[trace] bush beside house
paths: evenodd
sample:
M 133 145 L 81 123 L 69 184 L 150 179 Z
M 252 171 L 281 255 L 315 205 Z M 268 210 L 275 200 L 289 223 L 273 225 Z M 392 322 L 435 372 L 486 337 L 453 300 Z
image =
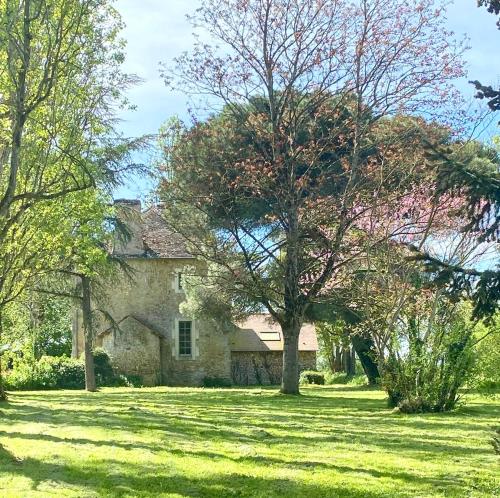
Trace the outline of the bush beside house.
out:
M 7 390 L 40 390 L 63 389 L 85 389 L 85 379 L 84 364 L 82 359 L 69 358 L 65 356 L 56 357 L 44 356 L 37 361 L 24 358 L 17 358 L 13 360 L 11 369 L 6 372 L 4 384 Z M 109 356 L 102 349 L 98 349 L 93 352 L 97 383 L 99 386 L 128 387 L 136 387 L 143 384 L 139 377 L 116 375 L 112 369 Z

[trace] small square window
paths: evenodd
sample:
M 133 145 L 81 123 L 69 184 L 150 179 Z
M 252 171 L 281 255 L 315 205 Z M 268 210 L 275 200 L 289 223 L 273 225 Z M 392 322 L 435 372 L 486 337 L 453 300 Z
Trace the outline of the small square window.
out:
M 192 321 L 179 321 L 178 325 L 179 347 L 179 357 L 192 357 Z
M 184 280 L 184 276 L 182 272 L 178 271 L 175 274 L 174 284 L 174 288 L 177 293 L 179 293 L 184 292 L 183 287 Z

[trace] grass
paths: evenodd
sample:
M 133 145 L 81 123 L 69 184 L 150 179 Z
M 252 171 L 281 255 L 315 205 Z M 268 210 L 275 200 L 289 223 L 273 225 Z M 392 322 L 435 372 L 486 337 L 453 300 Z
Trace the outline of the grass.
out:
M 0 404 L 0 497 L 58 496 L 167 497 L 347 497 L 491 497 L 500 495 L 498 458 L 491 447 L 492 426 L 499 424 L 500 406 L 491 399 L 469 397 L 465 406 L 450 414 L 407 415 L 395 414 L 386 408 L 383 392 L 346 386 L 304 387 L 302 397 L 279 396 L 274 389 L 192 389 L 188 388 L 104 389 L 96 394 L 74 391 L 12 393 L 8 403 Z

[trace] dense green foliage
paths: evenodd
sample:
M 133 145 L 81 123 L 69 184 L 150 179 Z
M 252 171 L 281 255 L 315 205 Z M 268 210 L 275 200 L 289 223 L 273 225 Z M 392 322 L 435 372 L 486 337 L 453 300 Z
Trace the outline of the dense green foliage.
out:
M 6 372 L 5 381 L 5 389 L 15 391 L 63 389 L 85 389 L 85 373 L 83 360 L 65 357 L 43 356 L 39 359 L 28 357 L 18 357 L 14 355 L 12 359 L 12 368 Z M 96 349 L 93 353 L 97 386 L 126 386 L 130 387 L 143 385 L 139 377 L 130 377 L 114 374 L 109 357 L 102 349 Z
M 53 275 L 51 291 L 67 292 L 68 281 L 74 285 L 74 277 L 82 273 L 91 278 L 106 260 L 107 254 L 104 245 L 109 230 L 111 191 L 131 169 L 122 164 L 130 151 L 144 144 L 141 140 L 126 140 L 117 132 L 115 114 L 117 108 L 128 105 L 124 92 L 136 79 L 121 71 L 124 43 L 119 34 L 123 26 L 118 12 L 109 0 L 0 0 L 0 22 L 2 29 L 0 40 L 0 315 L 4 314 L 6 306 L 22 299 L 27 291 L 33 291 Z M 63 335 L 56 340 L 56 332 L 65 330 L 60 324 L 50 332 L 32 324 L 31 329 L 38 338 L 32 337 L 33 354 L 38 357 L 45 353 L 58 354 L 68 351 Z M 52 335 L 53 345 L 44 344 L 43 334 Z M 11 337 L 2 338 L 3 331 L 0 327 L 0 348 Z M 53 349 L 59 341 L 59 351 Z
M 476 386 L 480 389 L 486 391 L 494 391 L 500 389 L 500 329 L 497 315 L 494 320 L 477 328 L 474 338 L 476 342 L 475 348 L 474 381 Z
M 39 360 L 33 361 L 27 361 L 23 359 L 14 360 L 12 369 L 5 378 L 5 388 L 8 390 L 42 390 L 63 388 L 68 389 L 82 389 L 84 386 L 84 373 L 83 364 L 80 360 L 64 357 L 57 357 L 43 356 Z
M 3 343 L 9 345 L 10 349 L 23 352 L 38 360 L 43 356 L 70 356 L 72 344 L 71 325 L 71 314 L 72 302 L 66 298 L 60 298 L 34 292 L 30 292 L 5 307 L 2 316 L 2 324 L 3 332 L 2 337 Z
M 474 355 L 473 347 L 474 337 L 474 325 L 464 316 L 460 316 L 460 310 L 454 308 L 448 309 L 439 302 L 436 314 L 442 315 L 432 322 L 414 317 L 409 317 L 406 334 L 401 334 L 400 340 L 404 341 L 400 349 L 393 349 L 383 364 L 383 383 L 388 393 L 390 406 L 397 406 L 404 412 L 446 411 L 455 407 L 460 397 L 459 389 L 472 379 Z M 448 316 L 453 313 L 456 317 Z
M 300 383 L 303 384 L 307 384 L 324 385 L 325 383 L 325 377 L 324 373 L 316 371 L 302 371 L 300 375 Z

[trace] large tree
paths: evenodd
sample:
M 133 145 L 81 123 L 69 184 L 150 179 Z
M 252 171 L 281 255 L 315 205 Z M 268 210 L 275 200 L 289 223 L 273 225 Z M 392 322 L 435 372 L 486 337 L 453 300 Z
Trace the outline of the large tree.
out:
M 0 167 L 0 308 L 15 299 L 42 276 L 55 269 L 64 250 L 60 243 L 63 237 L 52 214 L 62 207 L 69 196 L 82 192 L 91 192 L 101 188 L 107 191 L 123 173 L 123 157 L 138 143 L 125 140 L 115 132 L 115 108 L 126 103 L 123 92 L 134 80 L 119 69 L 123 60 L 123 41 L 118 37 L 122 24 L 119 16 L 109 0 L 1 0 L 0 5 Z
M 33 243 L 36 234 L 31 228 L 32 222 L 42 218 L 47 205 L 69 194 L 109 183 L 122 167 L 116 163 L 118 137 L 114 131 L 114 107 L 125 102 L 122 92 L 133 80 L 119 70 L 123 59 L 121 39 L 117 36 L 122 23 L 108 0 L 30 0 L 22 1 L 4 0 L 0 5 L 0 22 L 2 26 L 0 41 L 0 251 L 0 303 L 13 298 L 33 271 L 32 259 L 40 259 L 47 252 L 39 250 L 40 241 Z M 19 258 L 11 248 L 12 242 L 20 247 Z M 39 214 L 30 214 L 40 203 Z
M 393 198 L 392 193 L 409 179 L 407 175 L 398 176 L 384 168 L 374 167 L 368 134 L 383 116 L 400 111 L 433 112 L 445 96 L 451 97 L 448 81 L 462 73 L 461 46 L 452 42 L 444 26 L 443 6 L 430 0 L 414 3 L 384 0 L 348 2 L 341 0 L 316 1 L 282 0 L 204 0 L 193 21 L 206 31 L 192 53 L 181 55 L 173 72 L 165 71 L 165 77 L 189 92 L 207 96 L 206 103 L 212 107 L 222 103 L 225 108 L 220 116 L 195 125 L 180 140 L 187 144 L 182 153 L 172 155 L 171 167 L 176 182 L 167 182 L 164 189 L 173 221 L 190 242 L 196 253 L 232 271 L 234 283 L 262 304 L 282 327 L 284 342 L 282 393 L 298 394 L 298 335 L 308 307 L 319 298 L 325 285 L 344 262 L 342 251 L 349 244 L 360 212 Z M 197 215 L 212 230 L 211 236 L 187 230 L 188 225 L 196 222 Z M 270 264 L 274 274 L 270 279 Z

